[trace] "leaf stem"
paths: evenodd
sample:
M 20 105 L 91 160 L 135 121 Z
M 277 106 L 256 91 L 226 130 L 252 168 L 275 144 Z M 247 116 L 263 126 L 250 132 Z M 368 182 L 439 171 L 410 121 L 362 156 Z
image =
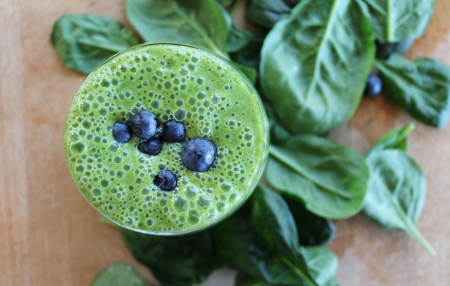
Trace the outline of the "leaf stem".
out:
M 303 280 L 311 285 L 317 286 L 317 284 L 316 282 L 312 280 L 308 277 L 300 270 L 285 257 L 282 257 L 282 261 L 290 267 L 291 267 L 294 272 L 303 279 Z
M 404 222 L 406 226 L 406 230 L 404 230 L 408 233 L 421 244 L 424 248 L 431 256 L 436 257 L 437 253 L 436 252 L 433 248 L 427 241 L 420 232 L 417 227 L 405 213 L 401 207 L 396 200 L 394 200 L 392 196 L 389 196 L 390 200 L 397 212 Z
M 437 255 L 436 251 L 434 249 L 423 236 L 418 229 L 411 221 L 409 218 L 406 218 L 406 221 L 405 221 L 408 227 L 408 233 L 418 241 L 425 249 L 431 256 L 436 257 Z
M 386 33 L 387 42 L 391 42 L 394 41 L 394 36 L 392 24 L 392 16 L 393 18 L 392 12 L 393 14 L 392 3 L 394 1 L 388 0 L 387 1 L 387 5 L 386 10 L 387 18 L 386 16 L 387 21 L 386 26 Z

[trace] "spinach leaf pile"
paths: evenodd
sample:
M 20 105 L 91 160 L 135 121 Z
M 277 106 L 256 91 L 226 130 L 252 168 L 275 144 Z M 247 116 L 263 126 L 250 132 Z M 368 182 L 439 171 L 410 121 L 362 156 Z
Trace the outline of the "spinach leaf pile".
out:
M 433 0 L 248 0 L 246 8 L 247 19 L 260 27 L 253 31 L 242 30 L 231 19 L 242 0 L 126 0 L 126 13 L 129 21 L 144 42 L 181 42 L 207 49 L 231 62 L 251 80 L 262 97 L 270 125 L 271 143 L 265 178 L 245 205 L 223 222 L 207 230 L 180 237 L 157 237 L 120 229 L 126 245 L 137 260 L 150 268 L 159 281 L 169 285 L 196 285 L 203 282 L 216 268 L 226 265 L 237 270 L 235 285 L 338 285 L 334 278 L 338 263 L 336 255 L 324 247 L 333 238 L 336 231 L 331 219 L 344 219 L 361 211 L 387 229 L 404 231 L 414 238 L 433 256 L 435 251 L 418 230 L 417 223 L 425 201 L 426 187 L 425 175 L 416 161 L 407 154 L 407 136 L 414 128 L 413 123 L 393 131 L 381 138 L 364 157 L 347 147 L 323 137 L 327 132 L 350 119 L 360 102 L 368 74 L 375 69 L 382 79 L 384 96 L 427 125 L 441 128 L 445 126 L 450 116 L 450 67 L 436 59 L 420 58 L 413 62 L 401 56 L 426 29 L 434 7 Z M 132 31 L 113 19 L 101 15 L 69 14 L 61 17 L 54 24 L 51 41 L 58 55 L 66 66 L 82 73 L 89 73 L 114 54 L 142 42 Z M 135 275 L 120 265 L 114 265 L 122 275 Z M 111 279 L 105 274 L 97 279 Z M 136 285 L 145 285 L 136 279 Z

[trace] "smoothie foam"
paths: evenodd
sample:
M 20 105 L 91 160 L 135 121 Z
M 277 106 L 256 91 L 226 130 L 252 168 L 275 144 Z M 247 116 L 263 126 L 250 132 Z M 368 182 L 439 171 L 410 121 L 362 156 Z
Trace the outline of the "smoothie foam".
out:
M 67 115 L 64 136 L 65 153 L 69 169 L 78 188 L 89 203 L 102 214 L 119 225 L 141 232 L 166 235 L 186 233 L 201 229 L 218 222 L 232 212 L 247 199 L 261 175 L 267 158 L 268 138 L 267 120 L 261 103 L 255 90 L 242 74 L 225 61 L 209 52 L 179 44 L 147 44 L 130 49 L 115 56 L 99 67 L 86 78 L 74 97 Z M 180 152 L 185 143 L 163 143 L 162 151 L 156 156 L 150 156 L 139 151 L 136 146 L 143 141 L 135 136 L 125 143 L 116 142 L 112 135 L 112 127 L 115 122 L 129 122 L 132 116 L 142 110 L 147 110 L 156 115 L 160 125 L 171 119 L 183 122 L 186 129 L 187 140 L 200 137 L 210 139 L 217 147 L 217 156 L 211 168 L 205 172 L 192 172 L 182 164 Z M 173 192 L 161 191 L 153 182 L 155 175 L 163 170 L 170 170 L 178 176 L 178 185 Z

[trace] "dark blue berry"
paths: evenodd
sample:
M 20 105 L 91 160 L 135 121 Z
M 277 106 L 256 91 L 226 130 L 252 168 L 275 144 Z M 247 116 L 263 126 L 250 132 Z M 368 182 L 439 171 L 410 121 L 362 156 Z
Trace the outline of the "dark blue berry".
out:
M 161 189 L 165 191 L 171 191 L 175 189 L 177 185 L 177 179 L 176 175 L 172 172 L 168 170 L 164 170 L 156 175 L 155 180 L 154 178 L 153 183 Z
M 163 126 L 163 130 L 161 135 L 161 139 L 166 142 L 171 143 L 178 142 L 182 141 L 185 137 L 185 131 L 184 124 L 180 122 L 174 120 L 170 120 L 166 122 L 165 122 Z
M 132 135 L 132 129 L 127 125 L 121 122 L 115 122 L 112 129 L 113 137 L 115 140 L 121 143 L 123 143 L 128 142 Z
M 192 171 L 196 171 L 201 172 L 208 170 L 213 163 L 215 159 L 217 151 L 215 144 L 209 140 L 201 138 L 197 138 L 189 141 L 183 146 L 181 155 L 182 161 L 186 168 Z
M 162 143 L 160 139 L 158 138 L 153 138 L 155 139 L 150 139 L 146 141 L 139 144 L 138 146 L 138 150 L 142 152 L 153 156 L 157 155 L 161 152 L 162 148 Z
M 151 112 L 147 111 L 143 110 L 145 111 L 141 111 L 132 117 L 130 122 L 130 126 L 136 136 L 142 139 L 146 140 L 151 138 L 156 134 L 158 125 L 156 118 Z
M 382 82 L 379 76 L 375 74 L 371 73 L 368 78 L 366 84 L 366 86 L 364 92 L 364 96 L 367 97 L 373 97 L 377 95 L 381 92 L 382 88 Z

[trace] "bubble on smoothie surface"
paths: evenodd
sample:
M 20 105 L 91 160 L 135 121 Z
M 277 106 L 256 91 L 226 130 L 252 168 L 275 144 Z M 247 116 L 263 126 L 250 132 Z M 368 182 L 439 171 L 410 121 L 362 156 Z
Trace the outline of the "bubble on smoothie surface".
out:
M 120 225 L 144 231 L 173 233 L 197 228 L 209 223 L 214 223 L 246 198 L 247 190 L 253 183 L 252 179 L 259 171 L 258 167 L 264 151 L 261 142 L 265 142 L 265 134 L 261 133 L 263 123 L 258 111 L 258 105 L 254 99 L 243 96 L 250 93 L 247 83 L 241 81 L 239 73 L 210 54 L 192 48 L 176 46 L 151 45 L 133 49 L 131 53 L 118 54 L 113 61 L 100 67 L 87 78 L 78 91 L 69 109 L 65 131 L 65 146 L 67 162 L 75 182 L 87 200 L 99 211 Z M 114 139 L 113 125 L 117 122 L 131 125 L 132 117 L 143 111 L 149 111 L 161 124 L 170 120 L 183 122 L 187 139 L 204 138 L 216 144 L 215 159 L 206 172 L 190 171 L 182 162 L 181 153 L 186 143 L 164 143 L 161 151 L 155 156 L 141 152 L 138 146 L 148 140 L 139 138 L 135 133 L 125 143 Z M 165 171 L 171 171 L 177 178 L 176 187 L 170 191 L 162 190 L 154 181 L 157 175 Z M 155 127 L 154 136 L 160 136 L 160 127 Z

